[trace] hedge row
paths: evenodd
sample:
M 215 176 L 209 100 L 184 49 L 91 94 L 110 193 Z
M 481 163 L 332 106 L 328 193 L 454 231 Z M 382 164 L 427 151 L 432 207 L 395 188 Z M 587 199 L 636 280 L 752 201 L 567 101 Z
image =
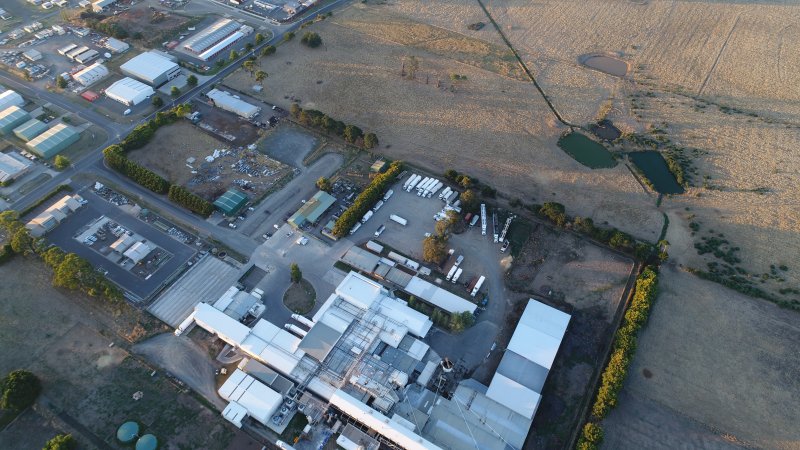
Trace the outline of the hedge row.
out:
M 354 202 L 339 218 L 336 222 L 332 231 L 335 236 L 340 237 L 345 236 L 349 231 L 377 201 L 381 199 L 388 187 L 391 185 L 402 170 L 402 162 L 396 161 L 390 165 L 387 171 L 376 176 L 363 192 L 358 196 Z
M 25 216 L 41 205 L 48 200 L 59 193 L 67 191 L 70 192 L 72 191 L 72 186 L 65 184 L 63 184 L 58 186 L 47 194 L 39 199 L 28 207 L 20 212 L 19 215 L 21 217 Z
M 179 105 L 174 108 L 165 112 L 160 112 L 156 114 L 155 118 L 134 128 L 131 133 L 117 145 L 112 145 L 103 150 L 106 162 L 111 167 L 146 188 L 158 194 L 167 194 L 170 200 L 207 218 L 213 211 L 213 205 L 204 199 L 177 185 L 172 185 L 165 179 L 149 169 L 127 158 L 126 152 L 143 147 L 154 137 L 156 132 L 161 127 L 173 123 L 190 111 L 190 107 L 186 105 Z
M 213 205 L 209 202 L 193 193 L 181 186 L 176 185 L 172 185 L 169 187 L 168 198 L 173 202 L 183 206 L 192 211 L 207 218 L 213 211 Z
M 658 276 L 656 271 L 650 267 L 646 267 L 637 279 L 634 294 L 631 304 L 625 314 L 622 324 L 615 334 L 612 352 L 607 365 L 601 377 L 601 381 L 592 410 L 592 420 L 586 424 L 576 446 L 577 450 L 591 450 L 597 448 L 602 440 L 603 432 L 602 428 L 597 422 L 605 418 L 609 411 L 617 405 L 618 395 L 623 386 L 630 363 L 635 353 L 638 332 L 648 319 L 650 310 L 657 294 Z
M 359 127 L 336 120 L 317 110 L 311 109 L 304 109 L 295 103 L 291 105 L 290 114 L 299 122 L 304 125 L 317 128 L 340 137 L 349 143 L 360 145 L 364 148 L 369 149 L 376 147 L 378 144 L 377 136 L 373 133 L 365 133 Z

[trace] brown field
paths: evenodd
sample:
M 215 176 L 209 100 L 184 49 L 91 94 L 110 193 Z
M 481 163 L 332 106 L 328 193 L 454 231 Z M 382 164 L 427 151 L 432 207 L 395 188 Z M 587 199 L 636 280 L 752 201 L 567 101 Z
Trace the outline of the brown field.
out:
M 600 171 L 586 169 L 557 148 L 555 143 L 565 128 L 557 125 L 544 102 L 530 83 L 519 80 L 509 68 L 508 50 L 493 43 L 476 44 L 476 38 L 442 30 L 405 16 L 394 7 L 357 4 L 311 27 L 323 37 L 323 48 L 311 50 L 301 46 L 297 40 L 282 45 L 275 55 L 261 60 L 261 67 L 271 75 L 260 97 L 287 109 L 295 98 L 304 107 L 317 109 L 376 133 L 381 141 L 381 152 L 390 157 L 408 160 L 434 172 L 450 168 L 465 172 L 527 202 L 555 200 L 568 205 L 572 214 L 594 217 L 597 223 L 607 222 L 642 238 L 656 240 L 662 224 L 661 214 L 649 207 L 656 200 L 643 191 L 624 166 Z M 226 79 L 226 84 L 244 90 L 251 84 L 248 74 L 241 71 Z M 420 29 L 434 41 L 416 40 L 407 31 Z M 408 69 L 413 57 L 418 66 L 413 80 L 408 79 Z M 467 81 L 450 82 L 450 74 L 466 75 Z
M 72 432 L 84 448 L 95 448 L 94 442 L 101 441 L 119 449 L 114 437 L 117 426 L 126 420 L 138 420 L 146 431 L 156 434 L 163 448 L 225 448 L 234 434 L 216 412 L 205 407 L 191 396 L 184 393 L 160 374 L 151 378 L 152 368 L 131 357 L 118 333 L 125 335 L 128 313 L 119 316 L 120 322 L 104 308 L 91 306 L 98 301 L 78 294 L 63 292 L 50 287 L 50 272 L 40 261 L 29 258 L 16 257 L 0 266 L 0 278 L 5 282 L 0 298 L 0 374 L 23 367 L 42 378 L 43 391 L 35 407 L 36 412 L 29 412 L 0 434 L 0 448 L 41 448 L 44 441 L 59 432 Z M 133 402 L 131 395 L 140 390 L 145 394 L 141 400 Z
M 212 154 L 215 149 L 236 149 L 240 148 L 221 141 L 184 120 L 158 130 L 155 137 L 145 147 L 129 152 L 128 157 L 149 168 L 173 183 L 185 186 L 193 192 L 209 200 L 213 200 L 234 185 L 235 180 L 246 180 L 251 188 L 245 190 L 255 199 L 267 191 L 276 181 L 291 170 L 285 165 L 260 153 L 256 150 L 252 151 L 245 148 L 230 155 L 218 158 L 211 163 L 206 162 L 204 158 Z M 268 175 L 250 177 L 230 167 L 241 159 L 253 166 L 258 166 L 270 171 Z M 187 166 L 188 157 L 194 157 L 193 169 Z M 195 169 L 198 173 L 192 174 Z
M 800 337 L 800 315 L 782 310 L 767 302 L 757 301 L 672 268 L 663 268 L 659 287 L 660 291 L 648 324 L 640 335 L 637 352 L 627 379 L 620 408 L 613 411 L 605 421 L 605 449 L 648 448 L 684 448 L 691 442 L 693 448 L 732 448 L 731 442 L 760 448 L 800 449 L 800 436 L 796 425 L 800 420 L 800 413 L 795 400 L 800 394 L 800 358 L 796 350 Z

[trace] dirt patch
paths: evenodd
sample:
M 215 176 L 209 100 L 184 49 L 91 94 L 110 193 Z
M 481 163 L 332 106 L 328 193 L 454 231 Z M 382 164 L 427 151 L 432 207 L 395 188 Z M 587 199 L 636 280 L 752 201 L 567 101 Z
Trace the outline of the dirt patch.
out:
M 46 442 L 50 439 L 58 434 L 69 432 L 64 430 L 56 424 L 41 415 L 33 409 L 28 409 L 17 417 L 15 421 L 0 433 L 0 448 L 11 449 L 37 449 L 44 448 Z
M 613 318 L 617 311 L 632 269 L 632 261 L 567 233 L 559 232 L 538 224 L 516 259 L 506 278 L 509 288 L 547 302 L 572 315 L 570 324 L 544 388 L 542 403 L 537 413 L 528 443 L 533 448 L 561 448 L 568 443 L 572 431 L 579 423 L 583 405 L 593 396 L 589 385 L 594 373 L 599 370 L 604 361 L 602 352 L 611 336 Z
M 640 442 L 639 448 L 674 448 L 686 445 L 684 439 L 691 434 L 691 428 L 681 430 L 680 423 L 687 418 L 704 428 L 707 434 L 733 442 L 747 443 L 759 448 L 796 449 L 800 438 L 796 424 L 800 419 L 800 412 L 792 399 L 800 395 L 800 357 L 795 350 L 800 340 L 800 314 L 780 309 L 767 302 L 754 300 L 681 271 L 668 267 L 661 270 L 660 291 L 647 325 L 640 334 L 636 356 L 631 365 L 624 391 L 634 402 L 628 409 L 624 398 L 619 409 L 613 411 L 605 422 L 607 448 L 629 448 L 615 443 Z M 649 379 L 644 375 L 644 368 L 653 374 Z
M 316 297 L 316 293 L 311 283 L 304 279 L 303 279 L 298 283 L 292 283 L 284 294 L 283 301 L 284 305 L 290 310 L 295 313 L 301 314 L 305 314 L 312 310 L 315 304 Z
M 201 18 L 192 19 L 164 10 L 152 10 L 143 6 L 132 8 L 114 15 L 108 15 L 99 22 L 109 27 L 115 25 L 126 31 L 129 37 L 142 40 L 147 48 L 164 42 L 192 24 L 200 21 Z
M 160 128 L 153 139 L 144 147 L 130 152 L 128 157 L 153 170 L 173 183 L 182 185 L 211 202 L 231 187 L 235 186 L 249 194 L 253 198 L 258 198 L 270 189 L 276 182 L 292 170 L 289 167 L 260 153 L 255 149 L 230 145 L 213 137 L 186 121 L 181 121 L 172 125 Z M 205 158 L 218 155 L 210 162 Z

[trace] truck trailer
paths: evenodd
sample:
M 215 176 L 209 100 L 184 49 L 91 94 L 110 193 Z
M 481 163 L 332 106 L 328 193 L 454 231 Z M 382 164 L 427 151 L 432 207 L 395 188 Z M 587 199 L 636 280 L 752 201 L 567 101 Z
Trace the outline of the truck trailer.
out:
M 407 226 L 407 221 L 406 219 L 394 214 L 393 214 L 389 216 L 390 220 L 391 220 L 403 226 Z

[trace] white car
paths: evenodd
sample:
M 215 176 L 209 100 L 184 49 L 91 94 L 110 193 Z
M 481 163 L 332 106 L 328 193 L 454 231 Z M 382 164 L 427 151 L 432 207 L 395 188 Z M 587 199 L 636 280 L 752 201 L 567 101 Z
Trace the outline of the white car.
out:
M 296 243 L 299 245 L 306 246 L 309 241 L 309 239 L 307 237 L 303 236 L 297 240 Z
M 385 225 L 380 225 L 374 234 L 374 237 L 378 237 L 384 232 L 386 228 Z

